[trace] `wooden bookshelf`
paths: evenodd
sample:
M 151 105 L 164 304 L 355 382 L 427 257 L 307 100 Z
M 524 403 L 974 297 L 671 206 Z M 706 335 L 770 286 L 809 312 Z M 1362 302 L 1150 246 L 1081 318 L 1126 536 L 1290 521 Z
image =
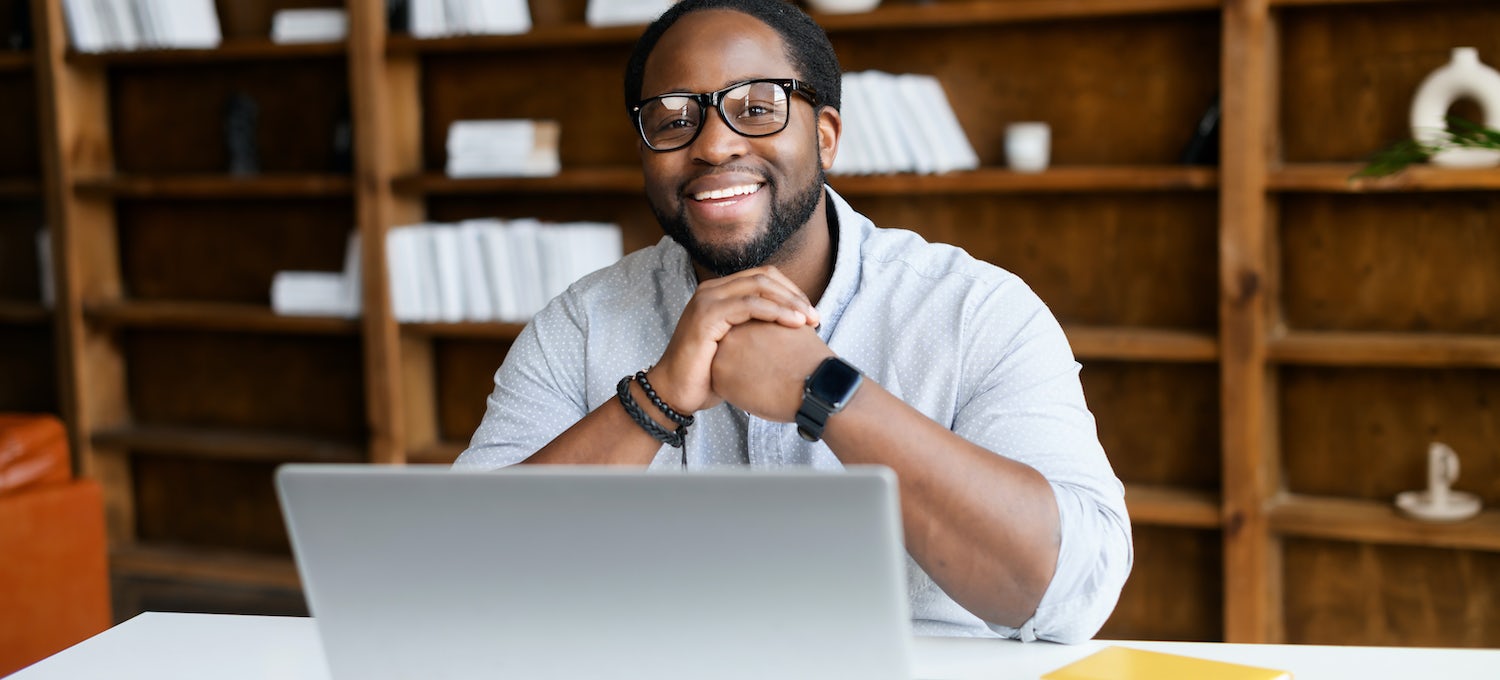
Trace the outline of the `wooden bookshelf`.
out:
M 1500 627 L 1484 623 L 1402 639 L 1385 623 L 1416 616 L 1394 575 L 1367 566 L 1389 558 L 1432 594 L 1422 605 L 1452 621 L 1465 594 L 1499 592 L 1484 568 L 1497 550 L 1495 510 L 1459 525 L 1418 525 L 1391 510 L 1391 489 L 1420 487 L 1423 444 L 1449 438 L 1464 457 L 1464 484 L 1500 504 L 1500 470 L 1477 452 L 1500 448 L 1486 405 L 1500 398 L 1500 269 L 1495 268 L 1500 171 L 1414 167 L 1392 177 L 1351 179 L 1371 153 L 1404 135 L 1411 90 L 1458 45 L 1476 45 L 1487 63 L 1500 63 L 1500 5 L 1449 0 L 888 0 L 871 13 L 820 16 L 846 69 L 933 74 L 943 85 L 982 164 L 978 170 L 934 175 L 831 176 L 830 184 L 878 224 L 910 229 L 1018 273 L 1062 321 L 1136 527 L 1136 570 L 1104 637 L 1333 644 L 1422 643 L 1435 639 L 1500 646 Z M 523 35 L 419 39 L 389 32 L 382 4 L 350 2 L 347 42 L 276 46 L 265 35 L 280 0 L 219 4 L 226 39 L 220 49 L 81 54 L 68 50 L 60 0 L 33 0 L 42 31 L 32 53 L 0 55 L 0 86 L 35 94 L 31 111 L 0 131 L 0 245 L 24 244 L 41 222 L 53 225 L 61 269 L 56 310 L 41 309 L 31 274 L 0 266 L 0 336 L 28 372 L 10 402 L 56 381 L 81 468 L 106 486 L 120 611 L 187 605 L 259 613 L 304 613 L 269 484 L 274 465 L 289 461 L 450 464 L 481 416 L 494 371 L 524 327 L 505 323 L 397 323 L 390 313 L 384 235 L 395 226 L 488 216 L 619 223 L 628 251 L 655 243 L 662 234 L 644 199 L 635 143 L 617 105 L 622 64 L 641 27 L 588 28 L 584 0 L 530 4 L 535 29 Z M 560 121 L 562 173 L 550 178 L 453 179 L 443 175 L 446 126 L 470 118 L 546 118 Z M 364 314 L 358 319 L 276 316 L 265 304 L 270 277 L 278 270 L 338 270 L 349 229 L 361 234 Z M 262 107 L 262 175 L 231 177 L 222 146 L 222 103 L 233 92 L 249 92 Z M 1054 128 L 1051 168 L 1031 175 L 1006 169 L 1004 127 L 1015 120 L 1047 120 Z M 1219 165 L 1181 166 L 1177 155 L 1216 96 L 1223 110 Z M 353 168 L 335 160 L 328 134 L 345 114 L 353 121 Z M 1369 610 L 1371 599 L 1388 603 L 1358 626 L 1322 612 Z M 1351 574 L 1362 601 L 1329 584 Z M 608 106 L 577 106 L 602 92 Z

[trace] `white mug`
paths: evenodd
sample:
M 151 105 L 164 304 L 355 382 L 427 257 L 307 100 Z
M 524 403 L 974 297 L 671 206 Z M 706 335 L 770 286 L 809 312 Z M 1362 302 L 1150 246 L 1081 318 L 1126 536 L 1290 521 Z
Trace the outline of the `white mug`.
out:
M 1041 172 L 1048 167 L 1050 155 L 1050 126 L 1044 122 L 1017 122 L 1007 126 L 1005 135 L 1006 155 L 1010 168 L 1017 172 Z

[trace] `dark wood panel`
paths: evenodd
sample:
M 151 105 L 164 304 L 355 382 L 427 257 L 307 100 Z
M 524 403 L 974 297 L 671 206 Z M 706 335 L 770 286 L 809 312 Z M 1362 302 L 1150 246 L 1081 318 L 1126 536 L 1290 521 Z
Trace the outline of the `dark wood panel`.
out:
M 428 215 L 431 220 L 446 222 L 472 218 L 491 217 L 511 218 L 532 217 L 552 222 L 593 220 L 617 224 L 621 227 L 625 253 L 656 244 L 664 235 L 643 194 L 629 195 L 547 194 L 542 195 L 511 195 L 491 197 L 463 196 L 432 198 L 428 204 Z
M 130 407 L 138 424 L 219 427 L 247 430 L 260 429 L 345 440 L 361 440 L 366 436 L 361 349 L 357 338 L 272 336 L 141 330 L 124 333 L 122 343 L 129 383 Z
M 1500 503 L 1500 370 L 1352 369 L 1282 368 L 1280 409 L 1282 458 L 1288 489 L 1301 494 L 1361 498 L 1390 503 L 1399 491 L 1426 488 L 1428 444 L 1439 440 L 1452 446 L 1462 460 L 1456 489 L 1479 494 L 1488 506 Z
M 1500 647 L 1500 553 L 1370 545 L 1312 540 L 1290 539 L 1285 542 L 1284 578 L 1287 643 L 1454 647 Z
M 52 329 L 48 326 L 22 326 L 6 324 L 0 326 L 0 412 L 58 412 L 60 405 L 57 392 L 60 379 L 57 369 Z
M 1391 142 L 1410 137 L 1409 118 L 1411 100 L 1424 77 L 1447 63 L 1454 46 L 1476 46 L 1482 60 L 1493 65 L 1500 61 L 1500 4 L 1485 2 L 1457 3 L 1407 3 L 1345 7 L 1290 7 L 1279 11 L 1282 74 L 1279 116 L 1286 162 L 1354 161 L 1364 159 Z M 1477 121 L 1478 107 L 1467 106 L 1455 111 Z
M 257 104 L 256 135 L 260 171 L 265 172 L 331 172 L 339 169 L 334 147 L 336 121 L 347 114 L 347 77 L 345 60 L 336 57 L 270 63 L 185 65 L 122 67 L 110 71 L 111 119 L 117 171 L 124 173 L 208 173 L 229 171 L 229 158 L 225 137 L 225 115 L 232 95 L 244 92 Z
M 1100 440 L 1117 475 L 1125 482 L 1182 487 L 1214 492 L 1219 490 L 1220 463 L 1219 386 L 1217 365 L 1155 364 L 1088 361 L 1080 374 L 1088 404 L 1097 421 Z
M 1026 281 L 1065 324 L 1166 327 L 1216 332 L 1218 321 L 1216 203 L 1213 195 L 1193 194 L 1106 194 L 1079 196 L 1038 195 L 1027 197 L 859 197 L 850 203 L 883 227 L 911 228 L 932 241 L 956 244 L 975 256 L 1010 270 Z
M 1223 641 L 1223 581 L 1221 537 L 1218 531 L 1136 526 L 1134 530 L 1135 563 L 1114 612 L 1097 637 L 1115 639 Z
M 39 144 L 39 130 L 37 122 L 37 93 L 34 80 L 29 72 L 0 72 L 0 108 L 0 177 L 39 177 L 41 168 Z M 8 35 L 0 25 L 0 40 Z M 0 13 L 4 13 L 6 8 L 0 5 Z
M 502 341 L 434 340 L 435 374 L 438 384 L 436 392 L 440 439 L 468 442 L 477 428 L 485 412 L 487 396 L 493 391 L 493 377 L 510 348 L 510 343 Z
M 559 154 L 563 167 L 611 165 L 638 165 L 636 134 L 625 111 L 621 92 L 628 47 L 617 45 L 594 46 L 589 45 L 537 52 L 442 55 L 424 57 L 422 91 L 424 169 L 442 171 L 446 162 L 445 144 L 449 125 L 456 120 L 496 118 L 551 119 L 561 124 Z
M 110 580 L 114 622 L 120 623 L 144 612 L 172 612 L 283 616 L 309 616 L 308 607 L 301 591 L 274 587 L 186 581 L 178 578 L 117 576 Z
M 845 71 L 877 69 L 895 73 L 920 73 L 938 76 L 972 145 L 985 165 L 1004 165 L 1004 126 L 1015 121 L 1044 120 L 1052 125 L 1052 161 L 1054 165 L 1175 163 L 1217 90 L 1219 77 L 1219 14 L 1218 13 L 1043 22 L 1003 26 L 969 26 L 922 31 L 835 34 L 831 36 Z
M 269 35 L 273 16 L 277 10 L 316 7 L 343 7 L 343 3 L 338 0 L 215 0 L 221 27 L 221 32 L 226 39 L 239 38 L 264 37 Z
M 123 201 L 117 204 L 122 273 L 126 294 L 139 299 L 196 300 L 269 304 L 272 278 L 278 270 L 341 271 L 349 233 L 356 227 L 350 200 L 214 201 Z
M 198 547 L 231 549 L 261 554 L 286 555 L 291 551 L 273 486 L 275 463 L 215 461 L 151 455 L 145 451 L 131 457 L 139 540 L 152 543 L 192 545 Z
M 1500 195 L 1493 192 L 1464 192 L 1448 194 L 1358 196 L 1302 195 L 1281 198 L 1280 259 L 1283 272 L 1282 305 L 1288 326 L 1310 330 L 1412 331 L 1500 334 L 1500 210 Z
M 38 254 L 36 246 L 36 236 L 44 221 L 41 203 L 33 201 L 0 201 L 0 299 L 34 301 L 40 300 L 40 287 Z

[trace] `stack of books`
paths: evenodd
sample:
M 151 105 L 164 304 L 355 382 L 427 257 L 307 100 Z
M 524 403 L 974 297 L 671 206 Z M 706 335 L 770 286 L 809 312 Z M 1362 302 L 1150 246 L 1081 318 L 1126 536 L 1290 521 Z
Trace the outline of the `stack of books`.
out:
M 618 225 L 588 222 L 546 224 L 531 218 L 506 220 L 489 218 L 450 223 L 426 223 L 393 228 L 386 235 L 386 252 L 393 314 L 398 322 L 524 322 L 580 277 L 618 261 L 623 255 L 622 236 Z
M 588 26 L 599 27 L 646 24 L 652 22 L 677 0 L 588 0 L 585 19 Z
M 359 317 L 362 308 L 360 253 L 360 236 L 354 231 L 348 239 L 342 272 L 302 271 L 281 271 L 274 274 L 271 291 L 271 304 L 274 312 L 281 315 L 304 316 L 326 316 L 348 318 Z
M 527 0 L 409 0 L 407 24 L 412 35 L 419 38 L 431 38 L 470 34 L 519 34 L 528 32 L 532 27 Z
M 511 119 L 507 120 L 459 120 L 450 125 L 446 144 L 447 158 L 446 171 L 448 176 L 459 178 L 519 176 L 536 177 L 557 175 L 560 170 L 559 151 L 560 125 L 555 121 Z
M 978 168 L 979 159 L 961 127 L 940 82 L 934 76 L 915 74 L 893 74 L 877 71 L 844 73 L 842 88 L 843 134 L 839 151 L 830 173 L 850 175 L 897 173 L 931 174 Z
M 333 8 L 311 8 L 309 9 L 286 9 L 276 11 L 272 18 L 271 40 L 278 44 L 335 42 L 344 40 L 347 36 L 348 26 L 347 14 L 343 9 Z
M 96 52 L 147 49 L 207 49 L 217 47 L 221 41 L 221 31 L 214 0 L 62 0 L 67 27 L 73 47 L 80 52 Z

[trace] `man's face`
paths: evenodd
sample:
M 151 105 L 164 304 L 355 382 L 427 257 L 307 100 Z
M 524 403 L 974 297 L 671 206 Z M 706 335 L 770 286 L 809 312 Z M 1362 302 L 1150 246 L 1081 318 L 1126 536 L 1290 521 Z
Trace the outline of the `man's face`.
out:
M 748 138 L 730 129 L 714 110 L 709 111 L 698 137 L 686 148 L 660 153 L 640 145 L 648 200 L 664 231 L 687 250 L 695 262 L 719 276 L 788 258 L 798 247 L 797 235 L 822 201 L 825 167 L 822 156 L 832 163 L 832 148 L 819 149 L 837 135 L 829 129 L 822 138 L 818 133 L 819 117 L 808 100 L 793 95 L 786 129 L 769 137 Z M 747 15 L 729 10 L 704 10 L 686 15 L 664 34 L 646 63 L 641 94 L 645 98 L 671 92 L 702 93 L 754 78 L 792 78 L 798 75 L 786 57 L 782 39 L 772 28 Z

